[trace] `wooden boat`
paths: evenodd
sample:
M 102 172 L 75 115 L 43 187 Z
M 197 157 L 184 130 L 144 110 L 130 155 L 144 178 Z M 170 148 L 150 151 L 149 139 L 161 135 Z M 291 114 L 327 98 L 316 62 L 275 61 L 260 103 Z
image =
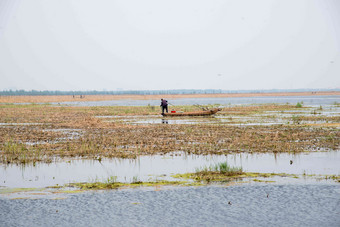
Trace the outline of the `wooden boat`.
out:
M 170 113 L 172 112 L 168 113 L 163 113 L 162 115 L 166 117 L 169 116 L 169 117 L 176 116 L 207 116 L 212 115 L 218 112 L 219 111 L 221 111 L 221 109 L 217 108 L 213 108 L 215 109 L 201 111 L 189 112 L 180 112 Z

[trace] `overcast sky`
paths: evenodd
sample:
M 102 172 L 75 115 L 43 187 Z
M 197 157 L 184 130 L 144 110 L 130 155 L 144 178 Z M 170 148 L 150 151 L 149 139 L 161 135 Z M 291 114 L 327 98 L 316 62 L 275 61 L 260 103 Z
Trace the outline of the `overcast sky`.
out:
M 122 89 L 126 90 L 169 89 L 285 89 L 308 88 L 340 88 L 340 0 L 334 0 L 152 0 L 0 0 L 0 90 L 10 89 L 41 90 L 111 90 Z

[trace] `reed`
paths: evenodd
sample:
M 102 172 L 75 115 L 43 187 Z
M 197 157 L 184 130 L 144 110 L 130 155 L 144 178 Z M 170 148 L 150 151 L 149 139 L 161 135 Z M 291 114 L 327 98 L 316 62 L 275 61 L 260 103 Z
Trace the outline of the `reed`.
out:
M 340 121 L 340 116 L 323 116 L 319 115 L 311 116 L 298 115 L 295 120 L 288 118 L 297 124 L 289 125 L 241 125 L 216 122 L 206 124 L 200 123 L 187 125 L 175 124 L 164 125 L 166 124 L 133 125 L 123 120 L 133 118 L 137 116 L 148 116 L 158 114 L 150 107 L 59 107 L 48 105 L 0 105 L 0 123 L 4 123 L 0 127 L 0 163 L 20 163 L 49 162 L 53 159 L 79 157 L 94 159 L 110 158 L 114 157 L 125 158 L 135 158 L 141 155 L 163 154 L 180 151 L 190 154 L 225 154 L 245 152 L 274 153 L 290 152 L 295 153 L 309 151 L 339 149 L 340 141 L 340 133 L 338 129 Z M 224 108 L 220 115 L 227 115 L 232 118 L 239 116 L 256 116 L 258 120 L 267 119 L 269 115 L 260 115 L 269 111 L 277 111 L 295 109 L 295 106 L 269 104 L 271 105 L 261 105 L 241 106 Z M 303 123 L 307 121 L 325 121 L 323 125 L 314 125 Z M 100 118 L 96 116 L 116 116 L 112 121 L 108 121 L 104 118 Z M 195 109 L 194 105 L 182 108 Z
M 205 175 L 209 174 L 214 173 L 220 174 L 228 176 L 233 176 L 240 175 L 244 173 L 242 169 L 242 167 L 233 167 L 229 166 L 227 162 L 222 162 L 210 166 L 196 169 L 195 174 L 198 175 Z
M 213 169 L 211 170 L 225 174 L 232 174 L 230 175 L 237 174 L 241 174 L 243 173 L 242 168 L 243 167 L 233 167 L 229 166 L 227 162 L 224 162 L 216 164 L 210 168 Z

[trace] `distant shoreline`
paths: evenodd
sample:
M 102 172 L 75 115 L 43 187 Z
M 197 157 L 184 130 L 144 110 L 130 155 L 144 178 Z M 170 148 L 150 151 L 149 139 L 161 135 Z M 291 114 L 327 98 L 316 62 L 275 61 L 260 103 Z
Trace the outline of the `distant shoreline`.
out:
M 164 98 L 170 100 L 174 99 L 187 98 L 223 98 L 246 97 L 262 97 L 285 96 L 327 96 L 340 95 L 340 91 L 316 91 L 312 92 L 283 92 L 261 93 L 229 93 L 207 94 L 188 94 L 150 95 L 82 95 L 84 96 L 76 95 L 64 95 L 24 96 L 0 96 L 0 103 L 40 103 L 63 102 L 68 102 L 91 101 L 98 101 L 121 100 L 152 100 Z

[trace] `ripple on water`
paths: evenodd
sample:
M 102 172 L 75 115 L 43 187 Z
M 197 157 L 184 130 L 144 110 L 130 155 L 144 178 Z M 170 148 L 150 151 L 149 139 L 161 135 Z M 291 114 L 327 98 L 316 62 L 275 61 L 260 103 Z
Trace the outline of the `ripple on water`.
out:
M 340 219 L 340 197 L 337 185 L 279 185 L 242 186 L 218 187 L 210 186 L 196 188 L 192 187 L 158 191 L 130 190 L 99 192 L 91 192 L 73 195 L 64 200 L 48 200 L 44 199 L 34 200 L 16 200 L 0 199 L 0 218 L 3 226 L 14 226 L 23 225 L 27 226 L 46 225 L 60 226 L 65 225 L 128 226 L 233 226 L 338 226 Z

